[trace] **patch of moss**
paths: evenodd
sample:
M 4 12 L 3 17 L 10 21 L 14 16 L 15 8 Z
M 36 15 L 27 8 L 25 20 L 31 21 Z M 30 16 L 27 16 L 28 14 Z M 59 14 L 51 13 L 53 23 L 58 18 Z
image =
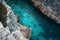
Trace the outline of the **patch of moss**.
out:
M 7 19 L 7 8 L 2 4 L 0 4 L 0 20 L 5 28 L 7 25 L 6 21 Z

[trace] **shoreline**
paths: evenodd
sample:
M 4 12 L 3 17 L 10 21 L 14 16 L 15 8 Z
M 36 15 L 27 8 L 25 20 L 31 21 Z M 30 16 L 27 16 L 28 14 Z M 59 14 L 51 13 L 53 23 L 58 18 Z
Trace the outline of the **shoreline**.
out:
M 38 1 L 34 0 L 30 0 L 31 3 L 41 11 L 42 11 L 43 14 L 47 16 L 47 17 L 51 19 L 57 23 L 60 24 L 60 17 L 57 12 L 56 12 L 51 9 L 49 8 L 51 7 L 48 7 L 44 6 L 41 2 L 37 0 Z M 57 16 L 56 17 L 56 15 L 57 15 Z
M 23 36 L 27 39 L 29 39 L 31 35 L 31 29 L 18 23 L 17 25 L 19 29 L 20 27 L 20 30 Z M 19 19 L 19 16 L 15 16 L 17 23 Z

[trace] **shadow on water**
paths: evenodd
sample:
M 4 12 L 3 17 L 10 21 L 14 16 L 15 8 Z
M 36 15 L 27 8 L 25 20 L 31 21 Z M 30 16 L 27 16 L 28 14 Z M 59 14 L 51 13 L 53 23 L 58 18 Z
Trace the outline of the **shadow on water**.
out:
M 8 1 L 10 0 L 6 0 L 9 6 L 10 5 L 11 6 L 13 10 L 16 14 L 17 15 L 21 16 L 20 17 L 20 19 L 19 19 L 21 23 L 22 24 L 26 26 L 29 26 L 32 30 L 32 35 L 30 39 L 31 40 L 60 40 L 60 25 L 55 23 L 55 22 L 44 15 L 43 14 L 40 10 L 36 8 L 29 2 L 25 0 L 19 0 L 21 1 L 17 0 L 18 1 L 15 0 L 11 1 L 13 0 Z M 26 9 L 28 11 L 25 13 Z M 23 10 L 24 8 L 25 10 Z M 10 3 L 9 4 L 9 2 L 10 2 Z M 19 7 L 16 7 L 17 6 Z M 14 9 L 14 7 L 15 7 L 15 8 Z M 16 8 L 17 8 L 17 9 L 16 10 Z M 22 13 L 22 11 L 23 11 L 23 12 Z

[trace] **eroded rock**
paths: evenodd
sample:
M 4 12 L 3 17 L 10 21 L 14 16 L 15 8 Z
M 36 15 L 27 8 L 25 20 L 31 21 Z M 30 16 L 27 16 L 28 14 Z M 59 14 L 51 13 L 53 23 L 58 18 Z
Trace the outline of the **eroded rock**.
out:
M 54 1 L 50 0 L 30 0 L 35 7 L 37 7 L 41 12 L 42 10 L 42 13 L 51 19 L 60 24 L 60 0 L 52 0 Z

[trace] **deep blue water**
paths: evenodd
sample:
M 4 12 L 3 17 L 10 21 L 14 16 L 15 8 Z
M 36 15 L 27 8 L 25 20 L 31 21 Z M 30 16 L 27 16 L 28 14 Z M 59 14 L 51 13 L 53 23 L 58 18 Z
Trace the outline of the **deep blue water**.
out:
M 12 10 L 14 11 L 15 15 L 19 16 L 19 23 L 26 26 L 31 28 L 32 34 L 30 40 L 60 40 L 60 25 L 57 24 L 53 21 L 48 18 L 44 15 L 36 8 L 29 2 L 25 0 L 6 0 L 7 3 L 10 7 L 11 5 Z

